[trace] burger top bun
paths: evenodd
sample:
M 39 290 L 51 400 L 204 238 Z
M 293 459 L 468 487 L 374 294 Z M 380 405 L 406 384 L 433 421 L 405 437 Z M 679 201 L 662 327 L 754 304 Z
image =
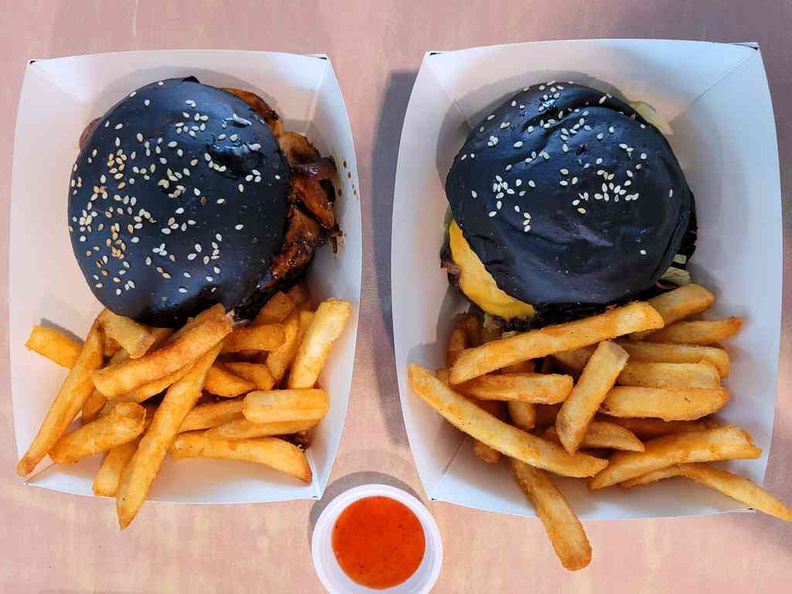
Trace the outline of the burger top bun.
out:
M 536 305 L 568 303 L 604 304 L 634 296 L 653 286 L 670 265 L 679 248 L 693 212 L 694 200 L 679 164 L 664 136 L 624 101 L 580 84 L 552 82 L 529 87 L 511 97 L 474 127 L 454 161 L 446 181 L 446 193 L 453 214 L 467 241 L 502 290 L 522 302 Z
M 191 78 L 158 81 L 132 92 L 104 114 L 86 139 L 73 168 L 68 206 L 68 224 L 72 246 L 82 271 L 95 296 L 111 311 L 156 326 L 177 326 L 212 304 L 221 303 L 230 310 L 254 290 L 282 245 L 287 222 L 289 166 L 268 126 L 256 112 L 234 95 Z

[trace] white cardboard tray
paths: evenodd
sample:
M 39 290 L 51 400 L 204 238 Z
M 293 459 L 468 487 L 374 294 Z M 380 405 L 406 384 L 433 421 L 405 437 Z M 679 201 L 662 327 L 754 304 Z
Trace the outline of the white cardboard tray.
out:
M 447 206 L 443 186 L 450 164 L 472 126 L 507 96 L 528 85 L 551 80 L 572 80 L 607 90 L 610 84 L 628 98 L 650 103 L 672 126 L 670 141 L 696 197 L 700 238 L 691 268 L 694 278 L 717 293 L 712 315 L 742 315 L 746 322 L 740 334 L 728 343 L 733 368 L 727 382 L 733 398 L 719 417 L 748 429 L 764 452 L 761 459 L 729 463 L 725 466 L 761 483 L 765 472 L 775 409 L 782 284 L 782 241 L 780 184 L 775 125 L 766 75 L 758 45 L 656 40 L 584 40 L 527 43 L 426 54 L 412 91 L 402 133 L 395 187 L 392 253 L 393 321 L 401 403 L 412 452 L 425 490 L 431 498 L 489 511 L 528 516 L 535 515 L 503 466 L 482 465 L 473 457 L 469 442 L 417 397 L 407 383 L 407 365 L 413 361 L 432 369 L 443 365 L 445 342 L 453 314 L 465 307 L 464 300 L 451 291 L 438 261 Z M 583 481 L 561 480 L 561 485 L 581 518 L 608 519 L 709 514 L 739 508 L 739 504 L 714 492 L 675 479 L 626 493 L 616 487 L 589 494 Z
M 310 289 L 316 299 L 332 296 L 350 301 L 356 306 L 344 332 L 336 344 L 320 381 L 332 397 L 329 412 L 314 432 L 307 455 L 315 476 L 309 486 L 259 465 L 212 460 L 167 461 L 152 490 L 151 500 L 193 503 L 259 502 L 322 497 L 341 438 L 352 378 L 361 280 L 361 223 L 356 160 L 349 119 L 333 68 L 327 56 L 305 56 L 267 52 L 183 50 L 116 53 L 30 61 L 26 72 L 19 105 L 14 152 L 11 206 L 9 321 L 12 392 L 17 449 L 20 455 L 26 450 L 65 375 L 64 370 L 23 347 L 31 326 L 46 320 L 84 337 L 100 307 L 88 288 L 73 257 L 66 226 L 66 207 L 70 169 L 77 155 L 77 141 L 85 125 L 135 88 L 163 78 L 194 75 L 207 84 L 238 87 L 260 93 L 285 120 L 286 129 L 307 134 L 323 154 L 333 156 L 340 168 L 336 187 L 342 190 L 335 209 L 344 235 L 337 256 L 328 248 L 320 249 L 308 278 Z M 89 496 L 100 455 L 70 466 L 48 466 L 43 462 L 28 484 Z

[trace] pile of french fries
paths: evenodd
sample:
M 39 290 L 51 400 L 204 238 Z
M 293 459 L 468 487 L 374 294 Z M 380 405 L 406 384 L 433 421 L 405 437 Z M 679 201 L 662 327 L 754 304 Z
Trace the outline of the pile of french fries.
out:
M 741 318 L 688 321 L 689 317 L 705 312 L 715 300 L 712 294 L 700 285 L 688 284 L 644 302 L 634 302 L 585 319 L 522 333 L 505 333 L 495 336 L 473 313 L 457 316 L 448 342 L 446 367 L 433 373 L 412 363 L 408 379 L 416 393 L 454 426 L 472 437 L 475 455 L 485 463 L 497 463 L 505 456 L 515 481 L 533 505 L 564 568 L 575 571 L 589 565 L 592 550 L 581 523 L 550 476 L 586 477 L 591 491 L 616 485 L 631 488 L 671 477 L 683 477 L 710 487 L 748 506 L 791 522 L 792 510 L 749 480 L 708 465 L 714 461 L 757 458 L 762 454 L 747 431 L 733 425 L 723 424 L 710 417 L 726 406 L 730 394 L 721 382 L 729 373 L 729 354 L 718 344 L 741 329 Z
M 73 463 L 93 454 L 106 453 L 93 486 L 94 494 L 116 498 L 118 519 L 122 529 L 130 524 L 144 502 L 167 455 L 176 458 L 204 457 L 247 461 L 262 464 L 309 483 L 313 476 L 303 449 L 307 444 L 306 432 L 319 423 L 329 408 L 328 394 L 316 384 L 335 340 L 339 337 L 351 313 L 351 304 L 334 298 L 323 301 L 314 311 L 306 286 L 300 284 L 288 291 L 275 294 L 249 324 L 234 326 L 221 304 L 202 312 L 177 331 L 148 327 L 105 310 L 98 316 L 83 344 L 56 329 L 35 326 L 25 346 L 70 370 L 29 449 L 18 463 L 17 471 L 20 476 L 29 476 L 47 455 L 56 463 Z M 69 430 L 79 416 L 82 426 Z

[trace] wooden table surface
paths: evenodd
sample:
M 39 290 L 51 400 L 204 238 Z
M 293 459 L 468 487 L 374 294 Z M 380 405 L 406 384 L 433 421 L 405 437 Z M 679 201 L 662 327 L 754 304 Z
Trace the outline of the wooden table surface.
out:
M 364 216 L 364 283 L 355 377 L 345 432 L 327 495 L 373 479 L 405 484 L 422 493 L 407 443 L 398 402 L 390 328 L 390 237 L 393 184 L 401 122 L 415 74 L 425 51 L 530 40 L 618 37 L 680 38 L 725 41 L 759 41 L 762 47 L 775 107 L 785 195 L 790 188 L 792 159 L 792 4 L 791 0 L 655 1 L 606 0 L 570 1 L 469 0 L 437 2 L 408 0 L 308 1 L 4 0 L 0 14 L 0 216 L 0 279 L 7 279 L 8 200 L 16 107 L 26 59 L 123 50 L 166 48 L 223 48 L 330 54 L 344 92 L 357 147 Z M 6 335 L 3 331 L 0 373 L 0 590 L 4 592 L 321 592 L 312 568 L 309 543 L 311 527 L 322 504 L 306 501 L 263 505 L 197 506 L 147 504 L 130 530 L 118 532 L 112 502 L 24 487 L 14 473 L 15 458 Z M 436 592 L 696 592 L 788 592 L 792 581 L 792 527 L 761 515 L 735 513 L 703 518 L 588 522 L 586 526 L 595 553 L 590 567 L 572 575 L 559 567 L 538 520 L 503 517 L 440 503 L 430 504 L 444 538 L 445 562 Z M 792 341 L 789 315 L 785 316 L 777 411 L 766 486 L 788 501 L 792 499 Z M 785 310 L 792 304 L 790 258 L 786 258 Z M 784 201 L 787 253 L 789 247 L 789 199 Z M 3 316 L 7 316 L 7 294 L 0 297 Z

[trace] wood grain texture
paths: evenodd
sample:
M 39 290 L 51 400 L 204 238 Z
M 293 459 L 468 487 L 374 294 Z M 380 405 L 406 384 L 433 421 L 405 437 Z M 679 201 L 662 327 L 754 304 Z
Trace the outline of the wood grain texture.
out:
M 364 223 L 364 281 L 354 386 L 345 431 L 326 497 L 363 482 L 392 482 L 422 492 L 408 447 L 399 408 L 390 334 L 390 235 L 393 182 L 403 114 L 415 75 L 425 51 L 529 40 L 613 37 L 649 37 L 761 42 L 776 112 L 782 172 L 792 171 L 792 47 L 790 0 L 754 0 L 748 8 L 739 0 L 605 0 L 540 2 L 535 0 L 356 1 L 190 0 L 30 0 L 4 3 L 0 27 L 0 165 L 6 174 L 0 177 L 0 284 L 7 286 L 8 201 L 15 115 L 26 60 L 84 53 L 155 48 L 218 48 L 327 53 L 331 56 L 345 96 L 357 147 Z M 311 563 L 309 536 L 322 502 L 211 506 L 145 505 L 133 526 L 122 534 L 116 529 L 113 502 L 24 487 L 16 477 L 6 333 L 0 339 L 0 522 L 7 536 L 0 545 L 0 591 L 5 592 L 322 592 Z M 538 520 L 500 516 L 435 502 L 430 505 L 444 537 L 445 563 L 436 592 L 596 592 L 605 589 L 612 594 L 668 591 L 781 592 L 790 575 L 792 532 L 781 521 L 753 514 L 725 514 L 704 518 L 585 523 L 594 552 L 590 567 L 573 575 L 560 568 Z M 786 502 L 792 498 L 792 334 L 788 315 L 784 325 L 776 422 L 765 486 Z M 792 311 L 792 258 L 786 258 L 785 312 Z M 7 292 L 0 290 L 0 315 L 7 316 Z M 785 175 L 783 196 L 792 196 L 792 178 Z M 790 240 L 789 217 L 784 226 Z

